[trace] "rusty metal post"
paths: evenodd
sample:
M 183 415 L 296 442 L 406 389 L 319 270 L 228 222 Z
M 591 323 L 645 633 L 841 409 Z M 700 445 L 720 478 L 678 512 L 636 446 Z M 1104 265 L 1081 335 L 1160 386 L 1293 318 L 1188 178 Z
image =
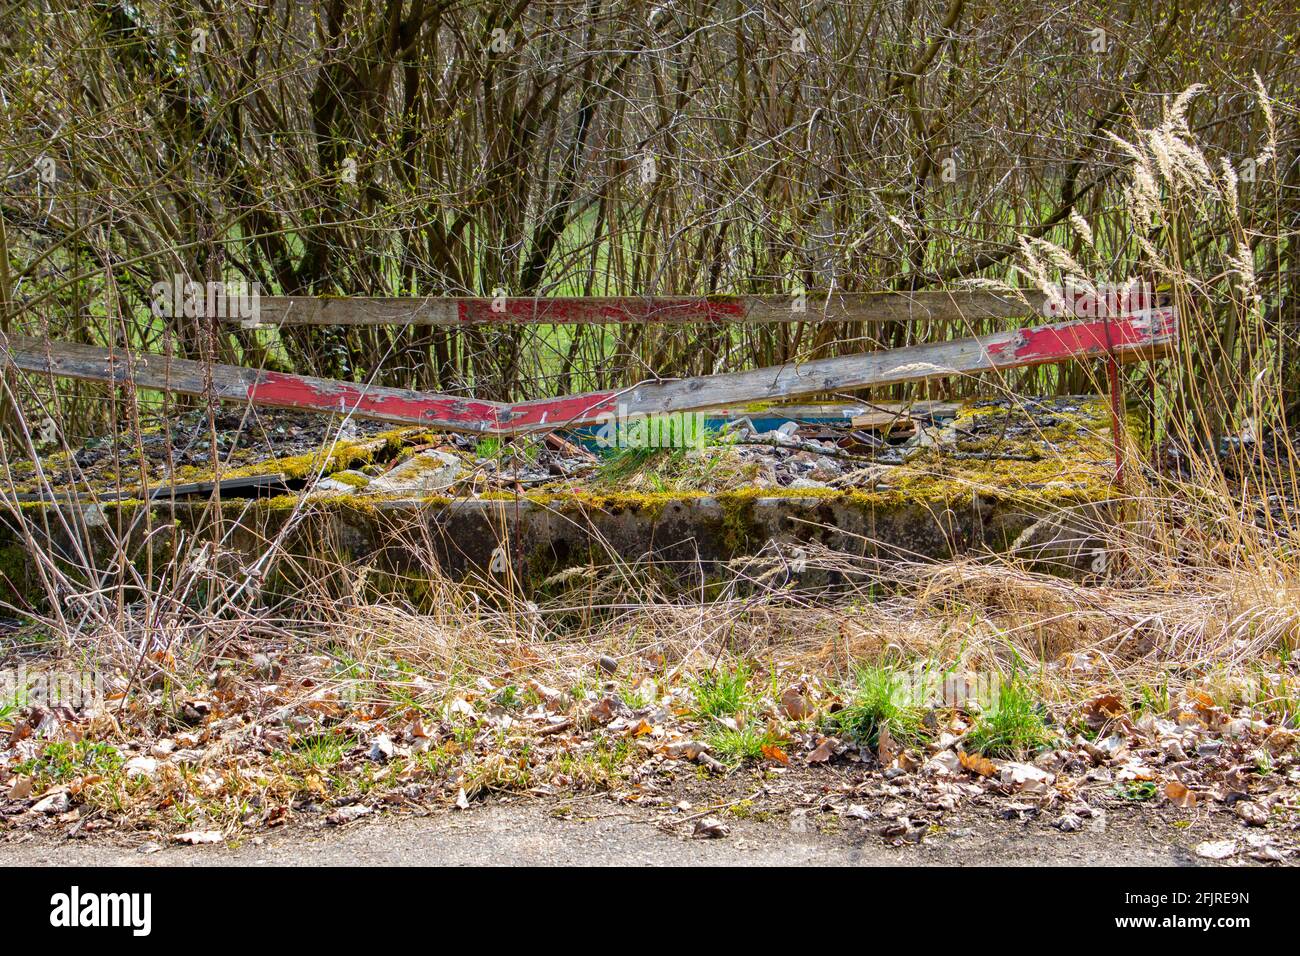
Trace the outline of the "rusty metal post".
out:
M 1121 412 L 1122 400 L 1118 360 L 1112 352 L 1107 358 L 1107 368 L 1112 420 L 1112 436 L 1115 460 L 1115 468 L 1114 483 L 1118 491 L 1122 494 L 1124 489 L 1124 442 L 1123 419 Z
M 1121 386 L 1118 360 L 1113 346 L 1111 309 L 1108 304 L 1105 309 L 1105 329 L 1107 373 L 1110 402 L 1113 446 L 1115 462 L 1114 485 L 1121 495 L 1124 489 L 1124 440 L 1121 407 Z

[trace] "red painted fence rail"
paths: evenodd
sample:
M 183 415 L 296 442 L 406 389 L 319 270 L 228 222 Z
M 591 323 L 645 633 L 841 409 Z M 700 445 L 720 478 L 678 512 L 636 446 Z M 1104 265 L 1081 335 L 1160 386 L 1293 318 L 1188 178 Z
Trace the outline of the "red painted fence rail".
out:
M 703 410 L 732 404 L 789 399 L 849 390 L 1093 358 L 1123 361 L 1157 356 L 1176 342 L 1178 329 L 1176 311 L 1166 306 L 1128 315 L 1051 324 L 943 342 L 693 378 L 651 380 L 623 389 L 504 404 L 457 396 L 362 384 L 227 365 L 212 365 L 157 355 L 132 353 L 11 335 L 1 343 L 6 361 L 23 371 L 104 382 L 132 381 L 139 387 L 212 397 L 224 401 L 310 410 L 477 433 L 512 434 L 597 422 L 608 416 Z
M 375 325 L 422 325 L 452 327 L 491 325 L 686 324 L 802 322 L 859 322 L 974 321 L 992 318 L 1028 318 L 1046 314 L 1044 297 L 1038 293 L 1006 294 L 981 290 L 927 291 L 914 292 L 820 293 L 775 295 L 648 297 L 354 297 L 257 297 L 257 316 L 223 315 L 224 321 L 248 328 L 308 325 L 366 326 Z

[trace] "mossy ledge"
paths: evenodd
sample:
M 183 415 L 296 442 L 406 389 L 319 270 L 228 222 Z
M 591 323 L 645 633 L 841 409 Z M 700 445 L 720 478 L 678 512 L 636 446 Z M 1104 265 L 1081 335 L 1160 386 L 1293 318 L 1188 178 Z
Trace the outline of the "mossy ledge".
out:
M 573 567 L 610 567 L 629 564 L 697 582 L 721 580 L 735 558 L 810 543 L 848 554 L 887 557 L 893 555 L 945 557 L 958 553 L 1002 550 L 1044 515 L 1062 508 L 1039 498 L 985 495 L 967 488 L 948 495 L 910 499 L 898 492 L 746 489 L 727 493 L 496 496 L 476 499 L 429 498 L 410 500 L 345 494 L 306 499 L 291 495 L 263 499 L 227 500 L 222 505 L 225 540 L 234 568 L 257 560 L 270 540 L 279 540 L 287 557 L 272 567 L 263 587 L 271 594 L 288 594 L 304 584 L 338 579 L 340 567 L 365 568 L 405 580 L 431 580 L 437 575 L 502 583 L 506 563 L 514 584 L 528 591 L 556 572 Z M 171 529 L 183 531 L 189 540 L 204 540 L 213 519 L 209 505 L 195 501 L 151 505 L 155 549 L 163 547 Z M 104 506 L 110 528 L 117 525 L 114 514 L 135 515 L 144 504 L 127 502 Z M 126 549 L 136 566 L 143 567 L 143 521 Z M 114 551 L 106 536 L 92 531 L 104 567 L 112 567 Z M 836 574 L 822 575 L 827 580 L 807 582 L 834 585 Z
M 724 492 L 557 487 L 519 494 L 500 492 L 471 498 L 440 495 L 410 498 L 353 492 L 222 500 L 221 511 L 233 560 L 254 561 L 272 539 L 280 541 L 288 557 L 270 570 L 266 590 L 287 593 L 304 582 L 332 579 L 341 565 L 370 568 L 378 575 L 427 581 L 439 574 L 498 583 L 507 578 L 527 589 L 565 568 L 628 565 L 693 581 L 720 581 L 736 558 L 781 546 L 812 543 L 850 554 L 946 557 L 958 553 L 1003 550 L 1043 517 L 1086 507 L 1095 515 L 1110 515 L 1113 499 L 1109 409 L 1094 399 L 1029 439 L 1007 439 L 978 420 L 1006 408 L 967 405 L 951 425 L 960 441 L 972 441 L 980 449 L 957 457 L 926 449 L 901 465 L 878 470 L 873 482 L 854 488 L 743 488 Z M 289 476 L 342 470 L 396 457 L 430 437 L 423 429 L 395 429 L 364 441 L 340 443 L 327 453 L 258 464 L 250 474 L 277 468 Z M 134 525 L 129 519 L 148 506 L 150 520 L 134 522 L 136 538 L 128 542 L 128 555 L 140 566 L 145 528 L 182 530 L 191 540 L 204 540 L 214 516 L 206 499 L 168 501 L 123 501 L 101 505 L 109 527 Z M 20 506 L 24 515 L 61 505 L 31 501 Z M 0 548 L 8 547 L 12 569 L 16 539 L 0 533 Z M 106 540 L 97 544 L 110 568 L 115 552 Z M 1130 437 L 1141 436 L 1140 423 L 1130 422 Z

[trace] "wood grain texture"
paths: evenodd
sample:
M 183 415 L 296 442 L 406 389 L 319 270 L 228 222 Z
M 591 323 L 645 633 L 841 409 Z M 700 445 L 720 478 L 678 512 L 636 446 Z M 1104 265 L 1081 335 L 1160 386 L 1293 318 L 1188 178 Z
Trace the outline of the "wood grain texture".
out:
M 800 311 L 795 311 L 790 295 L 683 297 L 473 298 L 439 297 L 363 298 L 261 297 L 257 321 L 226 318 L 226 322 L 246 327 L 316 325 L 358 326 L 375 325 L 461 326 L 537 324 L 553 325 L 653 323 L 668 324 L 736 322 L 861 322 L 872 323 L 933 321 L 949 323 L 997 318 L 1030 318 L 1043 316 L 1044 297 L 1029 291 L 1025 299 L 984 291 L 972 290 L 948 292 L 808 294 Z
M 607 420 L 608 416 L 700 410 L 745 403 L 783 400 L 933 378 L 942 378 L 1113 355 L 1122 361 L 1156 356 L 1177 341 L 1177 317 L 1171 308 L 1122 318 L 1073 321 L 899 349 L 834 357 L 775 367 L 692 378 L 649 381 L 620 391 L 597 392 L 509 404 L 223 365 L 211 365 L 154 355 L 113 354 L 102 348 L 11 336 L 4 347 L 6 360 L 21 370 L 96 381 L 124 381 L 129 374 L 138 386 L 202 396 L 208 389 L 219 400 L 329 412 L 458 431 L 503 434 L 540 431 Z
M 152 354 L 133 354 L 85 345 L 10 336 L 5 349 L 7 360 L 21 370 L 92 381 L 120 382 L 132 377 L 136 386 L 198 396 L 207 394 L 210 375 L 212 397 L 223 401 L 346 414 L 400 423 L 421 423 L 437 428 L 468 431 L 491 430 L 500 405 L 460 397 L 378 386 L 369 386 L 316 377 L 285 374 L 229 365 L 204 363 Z

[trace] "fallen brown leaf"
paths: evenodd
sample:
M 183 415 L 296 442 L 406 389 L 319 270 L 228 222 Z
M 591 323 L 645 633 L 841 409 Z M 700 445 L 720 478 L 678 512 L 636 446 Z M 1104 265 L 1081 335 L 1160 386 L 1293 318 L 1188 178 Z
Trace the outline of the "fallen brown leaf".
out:
M 882 723 L 879 732 L 877 753 L 878 761 L 882 767 L 889 767 L 901 750 L 895 743 L 889 731 L 888 726 Z
M 779 763 L 783 765 L 788 765 L 789 761 L 788 755 L 779 747 L 775 745 L 763 745 L 761 749 L 762 754 L 765 758 Z
M 832 757 L 834 752 L 835 742 L 834 738 L 822 738 L 819 744 L 809 755 L 807 759 L 808 763 L 821 763 L 828 762 Z
M 1261 827 L 1267 824 L 1269 817 L 1268 811 L 1261 805 L 1252 801 L 1240 800 L 1233 805 L 1233 812 L 1248 825 Z
M 797 689 L 792 687 L 785 691 L 781 699 L 781 709 L 785 716 L 793 720 L 804 720 L 811 714 L 811 708 L 806 699 Z
M 1085 721 L 1094 729 L 1099 728 L 1111 720 L 1121 717 L 1127 712 L 1123 702 L 1119 696 L 1114 694 L 1103 694 L 1090 700 L 1083 705 L 1082 714 Z
M 991 759 L 979 754 L 971 754 L 964 751 L 958 751 L 958 757 L 962 767 L 971 772 L 984 777 L 991 777 L 998 773 L 998 767 Z
M 716 817 L 708 816 L 695 821 L 692 836 L 696 838 L 712 839 L 725 837 L 730 834 L 729 828 Z

